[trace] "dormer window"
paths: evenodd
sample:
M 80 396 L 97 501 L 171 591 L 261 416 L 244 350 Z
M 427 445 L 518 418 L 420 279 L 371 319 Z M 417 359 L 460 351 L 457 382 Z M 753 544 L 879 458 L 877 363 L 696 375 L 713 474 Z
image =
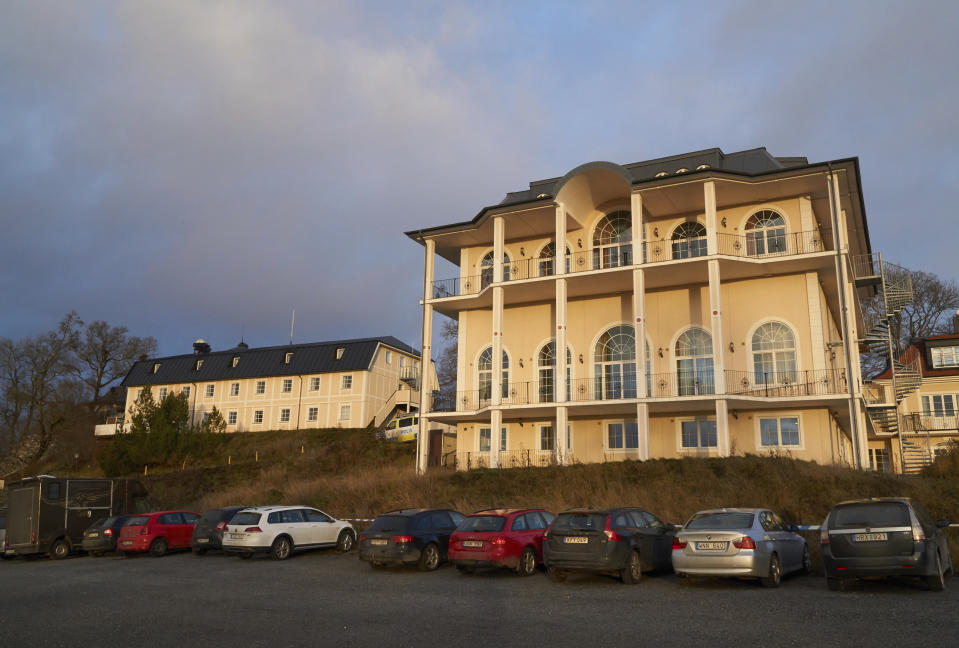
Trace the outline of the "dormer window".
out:
M 161 363 L 155 363 L 153 364 L 152 373 L 155 374 L 158 372 L 158 371 L 161 365 Z
M 654 176 L 657 178 L 665 177 L 669 175 L 668 172 L 662 171 L 658 173 Z
M 683 167 L 675 171 L 676 174 L 686 173 L 689 171 L 688 168 Z
M 709 169 L 711 165 L 707 164 L 701 164 L 696 167 L 696 171 L 702 170 Z
M 240 359 L 238 355 L 234 355 L 232 359 L 232 367 L 237 367 L 239 360 Z
M 293 356 L 293 352 L 287 352 L 285 355 L 284 360 L 284 364 L 290 364 L 291 361 Z
M 343 348 L 337 348 L 335 354 L 335 356 L 336 360 L 340 360 L 342 357 L 345 349 Z
M 202 367 L 204 360 L 200 359 L 196 361 L 195 366 L 195 370 L 199 370 Z

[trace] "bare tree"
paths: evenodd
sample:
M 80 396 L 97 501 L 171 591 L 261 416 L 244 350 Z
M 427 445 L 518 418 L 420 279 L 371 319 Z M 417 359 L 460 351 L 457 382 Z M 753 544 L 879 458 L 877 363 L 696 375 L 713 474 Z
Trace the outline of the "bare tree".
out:
M 911 344 L 919 339 L 950 332 L 952 324 L 951 318 L 959 307 L 959 286 L 956 282 L 944 281 L 934 274 L 920 271 L 912 271 L 913 300 L 899 312 L 889 319 L 889 323 L 896 355 L 900 354 Z M 875 344 L 875 349 L 863 355 L 861 359 L 864 375 L 869 376 L 877 375 L 887 368 L 889 362 L 888 351 Z M 882 294 L 878 294 L 865 305 L 866 313 L 875 321 L 880 321 L 883 308 Z
M 445 320 L 442 327 L 441 336 L 444 342 L 439 353 L 439 359 L 437 365 L 437 374 L 440 391 L 445 394 L 455 395 L 457 379 L 458 324 L 457 320 Z
M 125 376 L 139 357 L 145 355 L 155 355 L 157 348 L 157 342 L 154 338 L 129 336 L 127 327 L 111 326 L 103 321 L 94 321 L 86 326 L 82 333 L 78 336 L 73 352 L 72 372 L 91 390 L 93 404 L 98 403 L 105 389 Z

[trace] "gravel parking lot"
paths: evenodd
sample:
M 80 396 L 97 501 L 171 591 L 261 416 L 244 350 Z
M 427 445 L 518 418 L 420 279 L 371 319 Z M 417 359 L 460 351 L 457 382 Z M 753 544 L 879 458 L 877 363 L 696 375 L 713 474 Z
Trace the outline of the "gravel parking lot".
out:
M 525 579 L 504 571 L 462 575 L 447 566 L 433 573 L 420 573 L 413 568 L 373 569 L 350 554 L 321 551 L 297 555 L 282 563 L 263 556 L 246 561 L 216 553 L 199 558 L 185 552 L 161 558 L 75 557 L 60 562 L 15 560 L 0 563 L 0 643 L 1 647 L 91 645 L 99 648 L 161 645 L 308 646 L 423 646 L 524 645 L 528 646 L 663 645 L 887 645 L 891 642 L 930 640 L 936 645 L 955 645 L 959 640 L 959 581 L 949 578 L 945 593 L 932 593 L 916 582 L 863 582 L 844 593 L 828 592 L 823 577 L 799 576 L 786 579 L 778 590 L 766 590 L 754 583 L 725 580 L 704 580 L 685 585 L 672 574 L 648 575 L 638 586 L 626 586 L 609 577 L 572 575 L 566 584 L 552 584 L 543 574 Z

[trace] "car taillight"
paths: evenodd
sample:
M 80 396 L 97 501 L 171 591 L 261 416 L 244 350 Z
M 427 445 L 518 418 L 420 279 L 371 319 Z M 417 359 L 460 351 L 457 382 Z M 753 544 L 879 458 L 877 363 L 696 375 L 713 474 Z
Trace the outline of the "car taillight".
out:
M 359 542 L 361 542 L 365 540 L 366 539 L 366 535 L 364 534 L 360 534 L 359 537 Z
M 830 545 L 830 540 L 827 528 L 824 522 L 821 528 L 820 537 L 820 541 L 821 545 Z
M 145 526 L 141 529 L 140 535 L 149 535 L 150 531 L 149 527 Z
M 113 535 L 113 531 L 112 528 L 107 528 L 104 532 L 104 536 L 111 536 Z
M 620 541 L 621 537 L 614 530 L 610 529 L 609 522 L 609 517 L 607 517 L 605 528 L 604 532 L 609 542 L 616 541 Z
M 222 521 L 217 525 L 216 530 L 221 531 L 222 531 L 226 530 L 227 526 L 227 522 L 226 521 Z
M 501 546 L 506 544 L 507 540 L 506 539 L 501 537 L 498 537 L 491 540 L 489 544 L 496 546 Z
M 255 527 L 248 527 L 244 529 L 244 532 L 251 533 L 259 533 L 263 531 L 257 526 L 253 526 Z
M 756 549 L 756 545 L 754 541 L 750 536 L 744 536 L 738 540 L 733 540 L 732 543 L 736 548 L 741 549 Z
M 910 509 L 911 526 L 912 534 L 914 542 L 921 542 L 926 540 L 924 532 L 917 518 L 914 513 Z
M 677 537 L 674 537 L 672 541 L 672 549 L 677 550 L 686 548 L 688 543 L 684 541 Z
M 391 539 L 394 543 L 401 544 L 408 543 L 412 543 L 414 537 L 406 535 L 402 535 L 400 536 L 392 536 Z
M 37 536 L 36 533 L 32 533 L 31 536 L 31 544 L 36 544 L 37 540 Z

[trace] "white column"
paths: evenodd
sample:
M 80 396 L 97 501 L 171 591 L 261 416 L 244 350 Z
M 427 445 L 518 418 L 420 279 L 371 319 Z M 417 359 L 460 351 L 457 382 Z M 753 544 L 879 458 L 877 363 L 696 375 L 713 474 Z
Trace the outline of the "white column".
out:
M 502 430 L 502 411 L 494 408 L 491 412 L 491 428 L 490 451 L 490 468 L 495 468 L 499 467 L 500 461 L 500 446 Z
M 718 254 L 718 236 L 717 207 L 714 181 L 708 181 L 704 183 L 704 200 L 707 236 L 707 251 L 709 255 L 713 255 Z
M 421 361 L 420 365 L 422 374 L 426 376 L 431 365 L 431 349 L 433 308 L 430 302 L 434 277 L 435 241 L 428 238 L 425 242 L 425 261 Z M 419 428 L 417 436 L 417 458 L 416 467 L 417 473 L 422 474 L 426 473 L 429 453 L 429 420 L 427 416 L 429 411 L 431 391 L 421 388 L 419 407 Z
M 494 249 L 493 280 L 495 284 L 503 281 L 504 274 L 503 269 L 503 259 L 505 243 L 504 228 L 504 220 L 502 216 L 498 216 L 493 218 L 494 232 Z
M 650 456 L 649 412 L 647 403 L 641 401 L 637 406 L 638 445 L 638 460 L 648 460 Z
M 567 279 L 560 278 L 555 281 L 555 353 L 554 398 L 557 403 L 566 402 L 569 398 L 566 387 L 566 378 L 568 365 L 566 352 L 567 346 Z
M 555 231 L 554 246 L 555 250 L 554 267 L 554 274 L 559 275 L 566 274 L 566 251 L 567 227 L 565 206 L 561 203 L 555 203 Z
M 646 367 L 647 360 L 646 355 L 646 333 L 647 329 L 646 322 L 645 283 L 644 269 L 638 268 L 633 270 L 633 318 L 635 345 L 636 383 L 636 393 L 639 398 L 645 398 L 649 396 L 647 392 Z
M 720 456 L 727 457 L 731 455 L 731 443 L 729 429 L 728 406 L 727 402 L 725 398 L 721 398 L 716 401 L 715 409 L 716 413 L 717 443 Z
M 556 409 L 556 415 L 554 437 L 557 450 L 557 460 L 560 465 L 568 465 L 569 461 L 569 445 L 568 422 L 568 407 L 559 405 Z
M 502 404 L 503 346 L 503 288 L 501 284 L 503 280 L 504 228 L 504 220 L 502 216 L 494 217 L 494 285 L 492 289 L 493 306 L 492 329 L 492 369 L 491 406 L 496 407 Z M 491 414 L 491 440 L 490 467 L 499 467 L 499 442 L 501 430 L 502 412 L 494 408 Z
M 721 286 L 719 263 L 718 259 L 710 259 L 708 263 L 710 316 L 713 355 L 715 394 L 726 394 L 725 367 L 724 336 L 722 323 Z
M 637 192 L 631 193 L 631 220 L 632 246 L 633 264 L 639 264 L 644 263 L 642 243 L 643 239 L 643 206 L 642 195 Z
M 811 350 L 813 370 L 817 372 L 816 379 L 822 378 L 824 374 L 818 373 L 826 371 L 826 356 L 827 352 L 824 332 L 822 312 L 821 293 L 817 272 L 807 272 L 805 275 L 808 313 L 810 328 Z

